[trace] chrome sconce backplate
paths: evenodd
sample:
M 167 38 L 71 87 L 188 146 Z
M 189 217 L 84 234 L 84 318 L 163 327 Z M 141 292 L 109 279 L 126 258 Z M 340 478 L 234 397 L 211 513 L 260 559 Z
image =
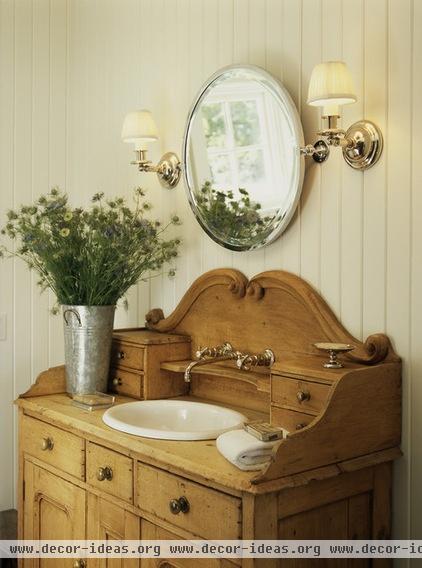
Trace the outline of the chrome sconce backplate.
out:
M 347 141 L 352 141 L 352 144 L 343 147 L 343 156 L 347 163 L 353 168 L 359 170 L 364 170 L 374 165 L 380 158 L 383 148 L 383 139 L 381 131 L 372 121 L 362 120 L 353 124 L 347 131 L 345 137 Z
M 181 174 L 181 164 L 179 159 L 177 155 L 173 152 L 166 152 L 162 157 L 156 167 L 157 176 L 158 176 L 161 186 L 167 189 L 172 189 L 177 186 L 180 180 Z

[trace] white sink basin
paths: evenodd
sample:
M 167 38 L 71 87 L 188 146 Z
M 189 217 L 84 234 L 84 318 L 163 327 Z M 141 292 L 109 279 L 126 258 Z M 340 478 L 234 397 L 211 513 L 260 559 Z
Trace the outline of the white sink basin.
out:
M 215 405 L 190 401 L 176 400 L 152 400 L 132 402 L 116 406 L 107 410 L 103 416 L 103 421 L 112 428 L 123 432 L 149 438 L 172 440 L 205 440 L 214 439 L 224 432 L 242 427 L 243 423 L 247 421 L 246 417 L 238 412 Z

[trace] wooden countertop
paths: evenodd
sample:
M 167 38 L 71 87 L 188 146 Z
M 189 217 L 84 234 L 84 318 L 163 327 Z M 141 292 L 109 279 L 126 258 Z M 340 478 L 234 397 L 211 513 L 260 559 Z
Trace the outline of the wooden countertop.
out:
M 231 464 L 217 451 L 214 440 L 200 441 L 172 441 L 144 438 L 120 432 L 105 425 L 102 420 L 104 410 L 88 411 L 73 406 L 69 397 L 63 393 L 51 395 L 17 399 L 16 403 L 25 413 L 46 421 L 114 449 L 118 446 L 126 453 L 147 463 L 210 485 L 222 487 L 234 493 L 245 491 L 256 493 L 258 488 L 251 481 L 260 472 L 243 472 Z M 246 415 L 251 419 L 269 418 L 261 413 L 230 406 Z M 119 396 L 115 398 L 117 404 L 134 401 L 129 398 Z M 178 397 L 180 399 L 201 400 L 193 397 Z

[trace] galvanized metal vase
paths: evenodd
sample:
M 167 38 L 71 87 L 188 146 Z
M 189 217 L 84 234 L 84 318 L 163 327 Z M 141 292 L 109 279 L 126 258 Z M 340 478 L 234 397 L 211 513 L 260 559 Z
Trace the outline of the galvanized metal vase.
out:
M 96 392 L 106 392 L 109 370 L 113 327 L 115 310 L 115 306 L 87 306 L 63 305 L 64 334 L 65 350 L 66 389 L 69 394 L 92 394 Z

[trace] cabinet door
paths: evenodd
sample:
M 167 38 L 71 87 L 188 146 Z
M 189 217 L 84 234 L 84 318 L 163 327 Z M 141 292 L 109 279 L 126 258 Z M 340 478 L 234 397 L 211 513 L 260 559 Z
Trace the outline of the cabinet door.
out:
M 149 558 L 142 560 L 141 564 L 142 568 L 236 568 L 236 565 L 224 559 L 202 558 L 204 559 L 188 558 L 182 558 L 162 559 Z M 182 540 L 182 538 L 160 527 L 155 525 L 148 521 L 142 519 L 141 526 L 141 540 Z
M 138 540 L 140 532 L 140 521 L 138 517 L 131 513 L 99 496 L 92 494 L 88 494 L 88 510 L 87 531 L 88 539 L 109 541 L 118 540 Z M 139 559 L 103 558 L 89 558 L 89 568 L 139 568 L 140 563 Z
M 24 467 L 25 492 L 24 507 L 24 538 L 32 540 L 81 540 L 85 539 L 85 491 L 69 482 L 62 479 L 45 470 L 34 465 L 26 460 Z M 53 568 L 59 565 L 63 568 L 72 568 L 76 559 L 52 558 L 50 559 L 26 559 L 24 563 L 25 568 Z

